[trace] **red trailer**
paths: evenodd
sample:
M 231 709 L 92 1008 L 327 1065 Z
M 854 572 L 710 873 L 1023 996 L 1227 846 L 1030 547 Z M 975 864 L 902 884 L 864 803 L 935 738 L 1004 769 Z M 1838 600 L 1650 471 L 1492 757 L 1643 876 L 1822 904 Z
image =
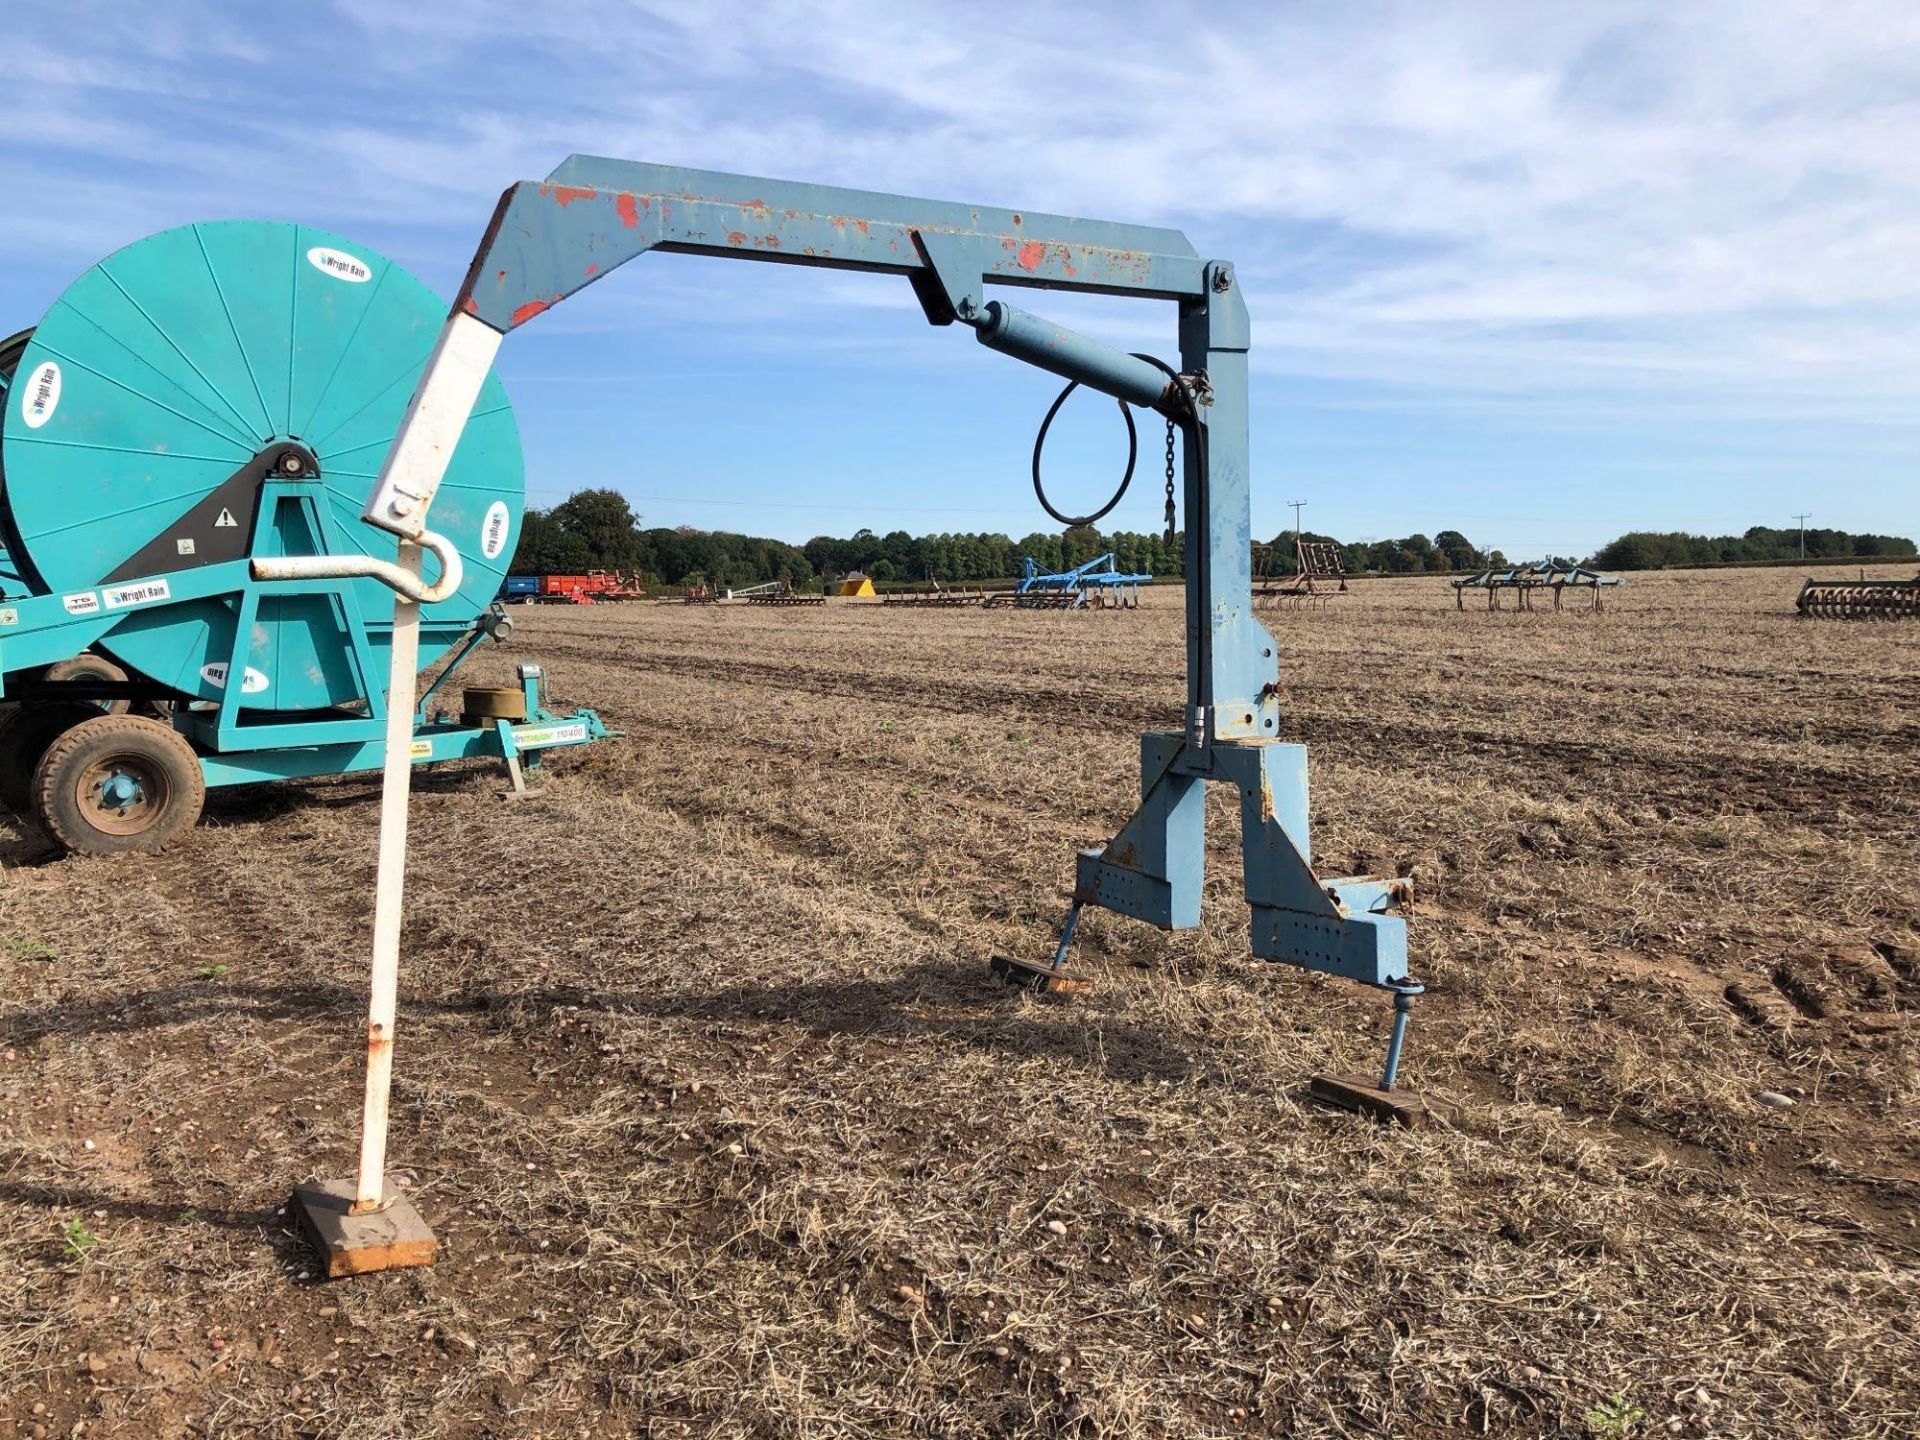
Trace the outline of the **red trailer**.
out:
M 580 574 L 541 576 L 537 600 L 542 603 L 592 604 L 607 601 L 618 601 L 642 598 L 647 593 L 635 578 L 604 570 L 595 570 Z

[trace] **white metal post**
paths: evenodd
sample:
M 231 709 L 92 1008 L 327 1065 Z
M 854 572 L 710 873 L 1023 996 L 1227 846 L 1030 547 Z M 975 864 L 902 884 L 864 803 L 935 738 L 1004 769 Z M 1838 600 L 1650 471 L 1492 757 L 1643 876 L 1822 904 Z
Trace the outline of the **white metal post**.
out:
M 384 1161 L 388 1134 L 407 834 L 419 636 L 420 605 L 396 590 L 380 815 L 367 1040 L 367 1063 L 360 1157 L 353 1214 L 379 1209 L 384 1198 Z M 399 567 L 417 580 L 422 570 L 422 548 L 404 540 L 399 545 Z

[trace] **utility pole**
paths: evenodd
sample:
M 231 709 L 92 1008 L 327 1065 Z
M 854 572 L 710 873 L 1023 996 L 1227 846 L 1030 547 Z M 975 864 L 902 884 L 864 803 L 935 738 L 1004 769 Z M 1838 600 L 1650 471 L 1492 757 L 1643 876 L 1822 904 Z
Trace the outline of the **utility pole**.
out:
M 1287 502 L 1295 511 L 1296 553 L 1296 570 L 1303 568 L 1300 558 L 1301 554 L 1300 548 L 1302 536 L 1300 512 L 1306 502 L 1301 500 Z
M 1799 540 L 1800 559 L 1804 561 L 1806 557 L 1805 542 L 1805 521 L 1810 517 L 1810 513 L 1798 514 L 1793 517 L 1799 522 L 1800 531 Z

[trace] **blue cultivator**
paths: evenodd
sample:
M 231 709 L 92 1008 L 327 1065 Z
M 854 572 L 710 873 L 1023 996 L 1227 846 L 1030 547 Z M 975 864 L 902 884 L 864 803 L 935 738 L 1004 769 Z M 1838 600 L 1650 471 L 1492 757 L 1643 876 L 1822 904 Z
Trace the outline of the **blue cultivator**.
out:
M 1306 749 L 1281 739 L 1281 695 L 1274 639 L 1252 614 L 1249 511 L 1248 314 L 1231 264 L 1204 258 L 1176 231 L 575 155 L 544 181 L 518 182 L 503 194 L 363 513 L 368 525 L 432 549 L 440 538 L 426 524 L 452 437 L 489 413 L 475 398 L 503 336 L 645 252 L 696 254 L 895 275 L 906 279 L 929 323 L 971 329 L 978 343 L 1157 415 L 1184 435 L 1187 698 L 1180 727 L 1143 736 L 1140 805 L 1112 841 L 1077 856 L 1073 907 L 1051 965 L 1004 961 L 995 968 L 1051 984 L 1062 974 L 1079 910 L 1097 904 L 1167 929 L 1198 926 L 1204 863 L 1204 785 L 1230 785 L 1240 794 L 1243 879 L 1255 955 L 1383 988 L 1396 996 L 1395 1043 L 1378 1094 L 1392 1086 L 1409 1002 L 1421 987 L 1407 976 L 1406 924 L 1394 911 L 1410 890 L 1404 879 L 1319 879 L 1309 864 Z M 1179 363 L 1124 353 L 985 294 L 988 285 L 1080 291 L 1175 302 Z
M 987 601 L 990 606 L 1009 605 L 1015 608 L 1040 609 L 1138 608 L 1141 585 L 1152 581 L 1152 574 L 1119 572 L 1115 567 L 1115 553 L 1109 552 L 1059 574 L 1043 572 L 1031 556 L 1023 557 L 1023 576 L 1014 591 L 997 593 Z

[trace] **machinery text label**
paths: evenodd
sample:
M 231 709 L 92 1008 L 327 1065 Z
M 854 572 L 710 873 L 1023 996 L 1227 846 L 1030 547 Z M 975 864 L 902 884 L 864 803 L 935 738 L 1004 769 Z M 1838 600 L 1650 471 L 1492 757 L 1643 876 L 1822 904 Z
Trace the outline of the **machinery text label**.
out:
M 482 553 L 487 560 L 497 559 L 504 549 L 509 527 L 509 515 L 508 508 L 504 501 L 496 500 L 489 507 L 483 520 L 482 531 Z
M 345 252 L 328 247 L 317 246 L 307 250 L 307 260 L 316 267 L 335 278 L 354 283 L 364 283 L 372 278 L 372 271 L 367 265 Z
M 61 398 L 62 378 L 58 363 L 46 361 L 36 368 L 22 387 L 21 416 L 27 428 L 38 429 L 50 420 Z
M 134 607 L 164 601 L 170 598 L 169 583 L 164 579 L 153 579 L 110 588 L 103 592 L 104 602 L 107 608 L 113 609 Z
M 514 736 L 517 747 L 524 750 L 574 742 L 580 742 L 588 739 L 585 722 L 576 722 L 515 731 Z

